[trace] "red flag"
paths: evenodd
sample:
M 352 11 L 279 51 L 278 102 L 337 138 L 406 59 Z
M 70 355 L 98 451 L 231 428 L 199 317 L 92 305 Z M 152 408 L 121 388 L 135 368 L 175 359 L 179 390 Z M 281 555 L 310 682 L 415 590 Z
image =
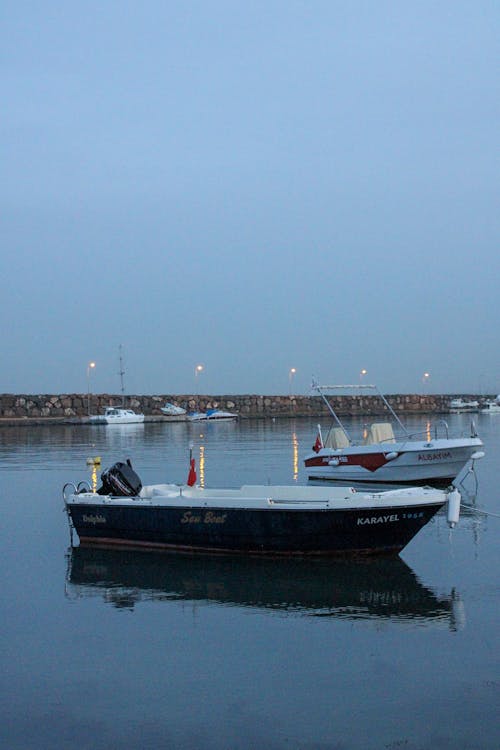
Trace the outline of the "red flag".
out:
M 313 446 L 313 451 L 317 453 L 318 453 L 321 448 L 323 447 L 321 439 L 319 432 L 318 434 L 315 443 Z
M 187 483 L 188 486 L 192 486 L 196 483 L 197 477 L 195 467 L 195 459 L 191 457 L 190 464 L 190 468 Z

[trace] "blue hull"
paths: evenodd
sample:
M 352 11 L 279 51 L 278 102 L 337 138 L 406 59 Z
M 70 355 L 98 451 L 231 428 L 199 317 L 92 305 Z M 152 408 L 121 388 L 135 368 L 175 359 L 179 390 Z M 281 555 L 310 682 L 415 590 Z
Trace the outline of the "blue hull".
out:
M 375 510 L 291 509 L 262 510 L 256 509 L 130 506 L 114 504 L 74 504 L 68 506 L 68 513 L 82 545 L 114 546 L 192 551 L 257 554 L 309 555 L 314 554 L 361 554 L 396 553 L 403 549 L 422 527 L 427 524 L 444 503 L 439 503 L 422 507 L 379 508 Z

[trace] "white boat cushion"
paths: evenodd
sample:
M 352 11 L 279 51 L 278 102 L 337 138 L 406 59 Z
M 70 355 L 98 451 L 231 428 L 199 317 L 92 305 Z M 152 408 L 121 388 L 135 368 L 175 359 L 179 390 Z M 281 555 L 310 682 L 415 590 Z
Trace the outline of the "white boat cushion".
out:
M 335 450 L 344 448 L 349 446 L 349 441 L 343 429 L 338 427 L 330 429 L 325 442 L 324 447 L 330 448 Z
M 393 430 L 391 423 L 373 423 L 371 426 L 366 440 L 366 444 L 391 443 L 396 442 Z

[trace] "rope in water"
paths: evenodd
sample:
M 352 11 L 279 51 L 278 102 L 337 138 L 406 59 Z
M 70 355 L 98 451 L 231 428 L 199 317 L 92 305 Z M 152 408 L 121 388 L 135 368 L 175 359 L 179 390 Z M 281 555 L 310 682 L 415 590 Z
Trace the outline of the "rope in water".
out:
M 500 514 L 497 514 L 479 509 L 473 506 L 468 505 L 461 503 L 461 507 L 473 512 L 487 516 L 495 517 L 496 518 L 500 518 Z

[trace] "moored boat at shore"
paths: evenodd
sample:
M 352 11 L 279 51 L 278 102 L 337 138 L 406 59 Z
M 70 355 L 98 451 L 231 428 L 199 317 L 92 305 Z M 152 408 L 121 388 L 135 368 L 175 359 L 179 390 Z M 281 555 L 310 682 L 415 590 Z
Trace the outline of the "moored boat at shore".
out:
M 481 409 L 481 413 L 486 414 L 500 414 L 500 394 L 494 399 L 485 401 L 482 405 Z
M 89 418 L 91 424 L 136 424 L 144 422 L 144 414 L 135 413 L 132 409 L 128 409 L 115 407 L 107 407 L 103 415 L 91 416 Z
M 476 400 L 465 400 L 461 398 L 451 399 L 449 406 L 450 413 L 475 413 L 479 411 L 479 402 Z
M 76 530 L 82 545 L 136 547 L 150 549 L 176 549 L 186 551 L 257 554 L 302 555 L 399 553 L 447 502 L 449 522 L 453 526 L 458 520 L 460 494 L 457 489 L 408 488 L 381 492 L 358 492 L 350 487 L 334 487 L 246 485 L 236 489 L 207 489 L 193 485 L 195 477 L 192 458 L 189 485 L 164 484 L 144 486 L 129 464 L 117 464 L 102 475 L 103 488 L 93 492 L 85 481 L 75 486 L 69 482 L 63 489 L 65 507 L 72 528 Z
M 186 409 L 175 404 L 168 402 L 161 408 L 161 412 L 166 416 L 173 417 L 181 417 L 186 415 Z
M 206 412 L 192 412 L 187 415 L 188 421 L 194 422 L 207 421 L 211 422 L 228 421 L 234 421 L 239 417 L 236 413 L 213 408 L 215 409 L 207 409 Z

